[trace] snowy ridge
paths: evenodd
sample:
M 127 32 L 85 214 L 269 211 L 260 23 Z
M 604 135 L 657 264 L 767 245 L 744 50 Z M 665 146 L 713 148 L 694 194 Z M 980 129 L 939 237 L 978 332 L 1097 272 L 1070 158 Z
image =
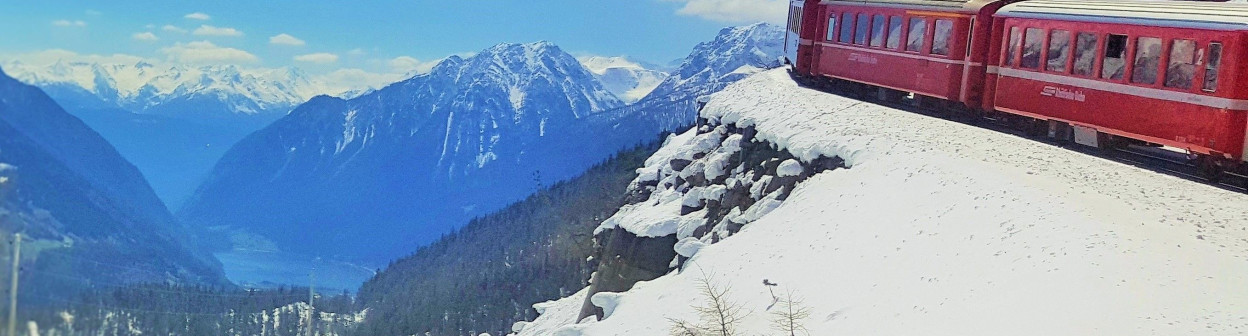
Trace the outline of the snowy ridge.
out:
M 424 223 L 461 223 L 532 193 L 532 185 L 514 181 L 559 181 L 576 175 L 617 149 L 602 139 L 580 137 L 584 134 L 602 135 L 608 127 L 591 123 L 588 117 L 623 104 L 572 56 L 548 41 L 523 44 L 499 44 L 468 57 L 450 56 L 427 72 L 349 100 L 318 95 L 232 147 L 179 214 L 194 225 L 240 225 L 273 240 L 282 249 L 312 249 L 306 242 L 283 241 L 284 231 L 312 223 L 359 235 L 358 246 L 333 243 L 340 236 L 329 232 L 314 235 L 325 245 L 337 245 L 344 253 L 368 255 L 373 260 L 388 260 L 434 238 L 440 230 L 420 227 Z M 345 221 L 369 223 L 369 230 L 340 226 Z M 398 210 L 375 212 L 380 203 Z
M 820 173 L 799 184 L 785 202 L 727 239 L 708 246 L 674 245 L 692 255 L 683 268 L 653 281 L 639 283 L 621 295 L 612 295 L 607 319 L 553 327 L 572 319 L 565 315 L 583 302 L 570 298 L 544 305 L 546 312 L 516 334 L 521 335 L 667 335 L 670 318 L 698 321 L 693 305 L 703 300 L 695 284 L 704 272 L 732 289 L 728 296 L 751 313 L 738 325 L 740 334 L 778 334 L 769 324 L 771 296 L 762 279 L 778 284 L 776 293 L 793 291 L 813 313 L 804 323 L 812 335 L 1242 335 L 1248 328 L 1248 292 L 1242 289 L 1248 278 L 1248 195 L 1238 194 L 1012 136 L 800 88 L 781 69 L 751 76 L 714 95 L 701 115 L 712 123 L 756 128 L 758 139 L 779 146 L 807 164 L 821 157 L 841 157 L 849 168 Z M 655 158 L 685 155 L 693 141 L 670 140 Z M 660 204 L 647 209 L 625 209 L 620 212 L 650 211 L 680 216 Z M 616 226 L 632 230 L 652 227 L 644 222 L 616 222 Z M 696 138 L 693 131 L 677 137 Z
M 778 26 L 761 22 L 750 25 L 724 28 L 717 35 L 714 40 L 698 44 L 677 69 L 655 89 L 652 95 L 658 96 L 665 95 L 690 87 L 704 86 L 709 83 L 725 83 L 735 81 L 762 70 L 779 66 L 778 56 L 783 55 L 783 43 L 784 29 Z M 714 92 L 724 86 L 720 85 L 707 92 Z
M 668 77 L 667 73 L 659 70 L 648 68 L 636 62 L 631 61 L 624 57 L 614 57 L 592 56 L 578 59 L 606 88 L 626 103 L 630 104 L 643 98 L 656 88 Z
M 47 66 L 36 66 L 15 61 L 5 64 L 5 70 L 21 81 L 41 87 L 59 87 L 67 89 L 76 89 L 105 103 L 136 112 L 143 112 L 166 103 L 205 97 L 210 97 L 223 103 L 234 113 L 250 114 L 263 113 L 285 113 L 289 108 L 301 103 L 316 95 L 334 93 L 323 85 L 314 82 L 305 74 L 296 68 L 258 69 L 246 69 L 231 65 L 213 66 L 160 65 L 140 60 L 133 63 L 113 64 L 59 60 Z
M 721 90 L 729 84 L 761 70 L 780 66 L 778 59 L 783 53 L 782 47 L 784 28 L 766 23 L 757 23 L 752 25 L 722 28 L 712 40 L 697 44 L 685 59 L 660 83 L 643 98 L 611 116 L 610 121 L 623 133 L 645 133 L 645 137 L 649 137 L 656 124 L 660 130 L 674 131 L 693 124 L 696 116 L 696 98 Z

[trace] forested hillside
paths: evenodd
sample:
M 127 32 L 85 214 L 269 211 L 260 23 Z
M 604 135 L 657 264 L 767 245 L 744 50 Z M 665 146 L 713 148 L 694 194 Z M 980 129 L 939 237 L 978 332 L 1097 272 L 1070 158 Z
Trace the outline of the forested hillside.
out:
M 360 335 L 406 335 L 430 332 L 434 335 L 477 335 L 485 331 L 500 336 L 509 331 L 512 321 L 530 319 L 536 316 L 531 304 L 570 295 L 584 287 L 592 269 L 592 261 L 588 260 L 593 250 L 592 231 L 601 221 L 617 211 L 626 198 L 625 189 L 657 144 L 651 144 L 620 153 L 576 178 L 556 184 L 502 210 L 478 219 L 409 256 L 393 263 L 361 288 L 358 301 L 368 309 L 367 318 L 359 328 Z

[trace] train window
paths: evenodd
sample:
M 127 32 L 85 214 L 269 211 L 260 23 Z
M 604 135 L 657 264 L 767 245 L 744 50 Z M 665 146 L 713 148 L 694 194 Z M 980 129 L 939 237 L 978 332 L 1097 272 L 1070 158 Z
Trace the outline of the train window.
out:
M 1122 80 L 1125 68 L 1125 58 L 1127 39 L 1126 35 L 1109 34 L 1105 43 L 1105 50 L 1102 65 L 1101 78 L 1113 80 Z
M 935 21 L 933 43 L 931 54 L 948 55 L 949 50 L 949 39 L 952 32 L 953 24 L 952 20 L 937 19 Z
M 842 13 L 840 28 L 839 38 L 839 42 L 846 43 L 851 43 L 853 38 L 854 18 L 854 14 L 850 13 Z
M 897 15 L 890 17 L 888 34 L 886 47 L 890 49 L 899 49 L 901 41 L 903 19 Z
M 1050 33 L 1048 50 L 1046 63 L 1046 69 L 1050 71 L 1061 72 L 1066 72 L 1067 68 L 1067 64 L 1070 54 L 1069 54 L 1071 38 L 1071 32 L 1062 30 L 1052 30 Z
M 869 14 L 864 13 L 860 13 L 857 18 L 858 22 L 856 27 L 854 44 L 865 45 L 867 44 L 870 31 L 870 18 Z
M 1177 39 L 1172 41 L 1167 69 L 1165 75 L 1164 86 L 1173 88 L 1186 89 L 1190 89 L 1195 75 L 1196 51 L 1196 42 L 1191 40 Z
M 880 47 L 884 46 L 884 42 L 886 34 L 885 25 L 886 25 L 885 16 L 883 15 L 874 15 L 872 23 L 872 33 L 870 45 L 873 47 Z
M 829 17 L 828 21 L 826 39 L 828 41 L 833 41 L 836 35 L 834 33 L 836 26 L 836 14 L 832 13 Z
M 909 24 L 909 29 L 906 48 L 907 51 L 919 52 L 925 43 L 927 23 L 927 20 L 923 18 L 911 18 Z
M 1162 41 L 1160 38 L 1148 37 L 1140 37 L 1136 39 L 1135 54 L 1135 59 L 1133 65 L 1131 83 L 1151 84 L 1155 84 L 1157 80 L 1161 54 L 1162 50 Z
M 1014 64 L 1018 49 L 1021 43 L 1022 34 L 1019 27 L 1011 27 L 1010 32 L 1010 40 L 1008 45 L 1007 54 L 1005 55 L 1004 64 L 1006 66 L 1011 66 Z
M 1081 76 L 1092 76 L 1093 70 L 1097 44 L 1097 35 L 1093 33 L 1083 32 L 1078 32 L 1076 39 L 1076 44 L 1074 58 L 1073 74 Z
M 1218 74 L 1222 51 L 1222 44 L 1218 42 L 1213 42 L 1209 44 L 1208 60 L 1205 66 L 1205 76 L 1203 86 L 1203 90 L 1209 92 L 1215 92 L 1218 84 Z
M 788 23 L 787 27 L 790 32 L 796 32 L 795 27 L 795 21 L 796 6 L 790 6 L 789 9 Z
M 1036 69 L 1039 69 L 1043 39 L 1044 30 L 1039 28 L 1027 28 L 1025 32 L 1024 43 L 1022 54 L 1020 61 L 1020 67 Z

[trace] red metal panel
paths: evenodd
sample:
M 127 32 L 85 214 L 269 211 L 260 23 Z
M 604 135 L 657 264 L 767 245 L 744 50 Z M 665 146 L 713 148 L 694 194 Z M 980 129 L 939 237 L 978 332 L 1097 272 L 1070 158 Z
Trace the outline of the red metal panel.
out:
M 951 8 L 946 11 L 929 9 L 917 10 L 896 7 L 858 6 L 842 3 L 833 3 L 826 6 L 822 24 L 826 26 L 827 17 L 831 14 L 839 16 L 843 13 L 865 13 L 873 16 L 877 14 L 890 18 L 895 16 L 903 18 L 900 48 L 894 49 L 819 39 L 816 43 L 815 63 L 811 68 L 815 74 L 901 90 L 976 105 L 981 101 L 985 74 L 984 57 L 976 53 L 988 49 L 990 15 L 983 14 L 976 18 L 975 27 L 984 31 L 971 34 L 973 15 L 969 15 L 956 8 Z M 924 43 L 919 52 L 906 51 L 905 45 L 910 31 L 910 18 L 926 18 L 926 27 Z M 948 55 L 931 54 L 937 19 L 953 21 L 953 25 L 948 38 Z M 985 10 L 985 14 L 995 11 L 999 4 Z M 977 47 L 968 50 L 973 44 Z
M 1000 68 L 996 81 L 994 106 L 997 110 L 1044 119 L 1054 119 L 1094 127 L 1103 132 L 1190 150 L 1204 154 L 1221 153 L 1236 159 L 1242 159 L 1245 143 L 1245 128 L 1248 124 L 1248 101 L 1244 100 L 1244 88 L 1233 86 L 1243 69 L 1238 59 L 1243 53 L 1241 33 L 1233 33 L 1106 24 L 1091 24 L 1043 20 L 1007 19 L 1003 25 L 1045 29 L 1041 69 Z M 1205 50 L 1210 41 L 1218 41 L 1224 44 L 1218 91 L 1213 93 L 1203 92 L 1200 87 L 1204 66 L 1198 66 L 1195 82 L 1192 89 L 1167 88 L 1163 84 L 1171 42 L 1175 38 L 1197 40 L 1200 50 Z M 1083 77 L 1064 72 L 1047 71 L 1044 66 L 1048 51 L 1048 31 L 1052 29 L 1098 33 L 1097 62 L 1091 77 Z M 1143 36 L 1163 39 L 1160 62 L 1162 66 L 1155 84 L 1130 83 L 1136 39 Z M 1127 68 L 1122 80 L 1099 79 L 1101 67 L 1099 60 L 1104 53 L 1105 33 L 1128 35 Z M 1003 49 L 999 41 L 997 49 Z M 1008 37 L 997 40 L 1008 41 Z

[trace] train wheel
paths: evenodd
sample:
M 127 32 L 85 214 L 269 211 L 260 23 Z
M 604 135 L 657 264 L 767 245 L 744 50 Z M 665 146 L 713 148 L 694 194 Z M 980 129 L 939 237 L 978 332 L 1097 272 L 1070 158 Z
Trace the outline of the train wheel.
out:
M 1031 119 L 1028 125 L 1027 134 L 1032 137 L 1046 137 L 1049 133 L 1049 123 L 1047 120 Z
M 1101 152 L 1106 153 L 1111 153 L 1115 151 L 1115 150 L 1124 146 L 1124 142 L 1123 139 L 1117 136 L 1110 134 L 1098 132 L 1098 148 Z
M 1198 175 L 1209 180 L 1210 183 L 1216 183 L 1220 181 L 1223 176 L 1223 168 L 1218 159 L 1206 155 L 1202 155 L 1197 160 L 1197 171 Z

